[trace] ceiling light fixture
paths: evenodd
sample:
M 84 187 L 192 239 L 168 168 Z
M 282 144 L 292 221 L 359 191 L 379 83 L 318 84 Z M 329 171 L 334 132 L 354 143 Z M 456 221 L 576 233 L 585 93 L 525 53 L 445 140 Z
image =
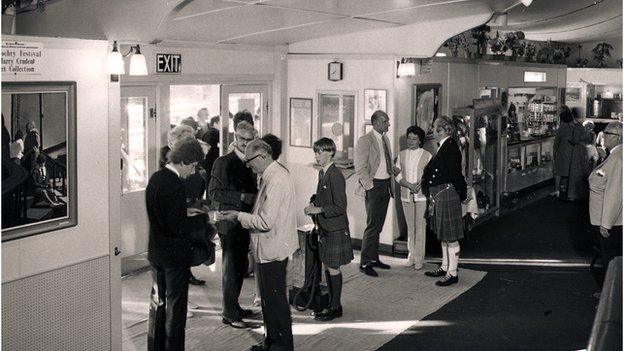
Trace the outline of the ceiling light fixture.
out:
M 130 60 L 129 75 L 134 76 L 143 76 L 148 74 L 145 56 L 141 52 L 140 45 L 131 46 L 129 52 L 123 55 L 119 52 L 117 41 L 114 41 L 112 51 L 108 55 L 107 61 L 108 65 L 108 74 L 115 75 L 125 74 L 123 57 L 131 55 Z
M 533 0 L 520 0 L 521 3 L 526 7 L 530 6 L 532 4 Z
M 416 72 L 415 62 L 414 64 L 413 59 L 414 58 L 404 58 L 406 57 L 402 58 L 398 66 L 397 71 L 397 77 L 415 76 Z

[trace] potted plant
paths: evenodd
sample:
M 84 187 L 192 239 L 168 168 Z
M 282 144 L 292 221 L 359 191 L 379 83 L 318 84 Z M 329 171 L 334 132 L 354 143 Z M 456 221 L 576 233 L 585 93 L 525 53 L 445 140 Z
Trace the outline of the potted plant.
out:
M 554 48 L 553 53 L 552 59 L 552 63 L 559 64 L 566 64 L 567 62 L 568 57 L 570 56 L 571 48 L 566 46 L 559 45 L 558 47 Z
M 528 43 L 525 45 L 524 52 L 525 61 L 529 62 L 533 62 L 536 54 L 537 48 L 535 44 L 533 43 Z
M 465 51 L 467 57 L 469 56 L 468 45 L 465 35 L 461 33 L 447 40 L 443 45 L 443 46 L 448 48 L 450 52 L 452 57 L 458 57 L 459 50 L 461 49 Z
M 523 57 L 525 48 L 525 44 L 522 40 L 526 37 L 522 31 L 515 31 L 513 32 L 509 32 L 505 34 L 505 46 L 510 50 L 512 54 L 510 59 L 515 61 L 519 57 Z
M 471 35 L 475 41 L 474 43 L 476 46 L 476 55 L 479 59 L 485 55 L 487 46 L 487 42 L 489 38 L 488 34 L 486 34 L 490 32 L 490 27 L 486 25 L 482 25 L 471 30 Z
M 611 45 L 605 42 L 601 42 L 603 43 L 599 43 L 591 50 L 594 54 L 594 59 L 598 62 L 598 66 L 599 68 L 603 68 L 607 66 L 606 61 L 605 63 L 606 58 L 611 56 L 610 52 L 613 48 Z
M 542 63 L 553 63 L 553 57 L 554 49 L 551 41 L 549 40 L 540 45 L 540 47 L 537 52 L 536 55 L 536 61 Z
M 488 42 L 491 50 L 494 56 L 494 59 L 501 59 L 508 48 L 505 44 L 505 40 L 501 37 L 500 36 L 499 32 L 497 31 L 495 37 L 489 39 Z

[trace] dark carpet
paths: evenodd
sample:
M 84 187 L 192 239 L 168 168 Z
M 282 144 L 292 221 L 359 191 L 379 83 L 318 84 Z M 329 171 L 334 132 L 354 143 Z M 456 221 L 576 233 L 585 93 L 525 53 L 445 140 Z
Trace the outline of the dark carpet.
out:
M 484 279 L 474 287 L 437 311 L 423 319 L 423 326 L 415 325 L 378 349 L 382 351 L 399 350 L 574 350 L 584 349 L 589 339 L 596 306 L 599 301 L 591 295 L 598 289 L 588 268 L 555 268 L 516 266 L 467 265 L 464 267 L 488 272 Z M 441 322 L 440 326 L 426 326 Z

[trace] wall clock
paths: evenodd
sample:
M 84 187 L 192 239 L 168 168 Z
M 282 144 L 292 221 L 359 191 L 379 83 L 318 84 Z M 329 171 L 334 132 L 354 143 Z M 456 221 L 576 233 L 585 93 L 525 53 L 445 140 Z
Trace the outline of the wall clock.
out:
M 328 80 L 333 81 L 339 81 L 343 79 L 343 63 L 335 61 L 334 62 L 330 62 L 328 65 Z

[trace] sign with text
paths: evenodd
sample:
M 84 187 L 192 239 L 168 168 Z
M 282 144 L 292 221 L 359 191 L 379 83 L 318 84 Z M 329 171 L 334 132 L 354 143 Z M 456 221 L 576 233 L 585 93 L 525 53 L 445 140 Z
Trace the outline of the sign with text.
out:
M 168 54 L 160 53 L 162 54 L 157 54 L 156 59 L 156 73 L 165 74 L 181 74 L 181 54 Z
M 43 44 L 41 43 L 9 41 L 2 41 L 1 70 L 2 74 L 11 74 L 38 75 L 42 74 Z

